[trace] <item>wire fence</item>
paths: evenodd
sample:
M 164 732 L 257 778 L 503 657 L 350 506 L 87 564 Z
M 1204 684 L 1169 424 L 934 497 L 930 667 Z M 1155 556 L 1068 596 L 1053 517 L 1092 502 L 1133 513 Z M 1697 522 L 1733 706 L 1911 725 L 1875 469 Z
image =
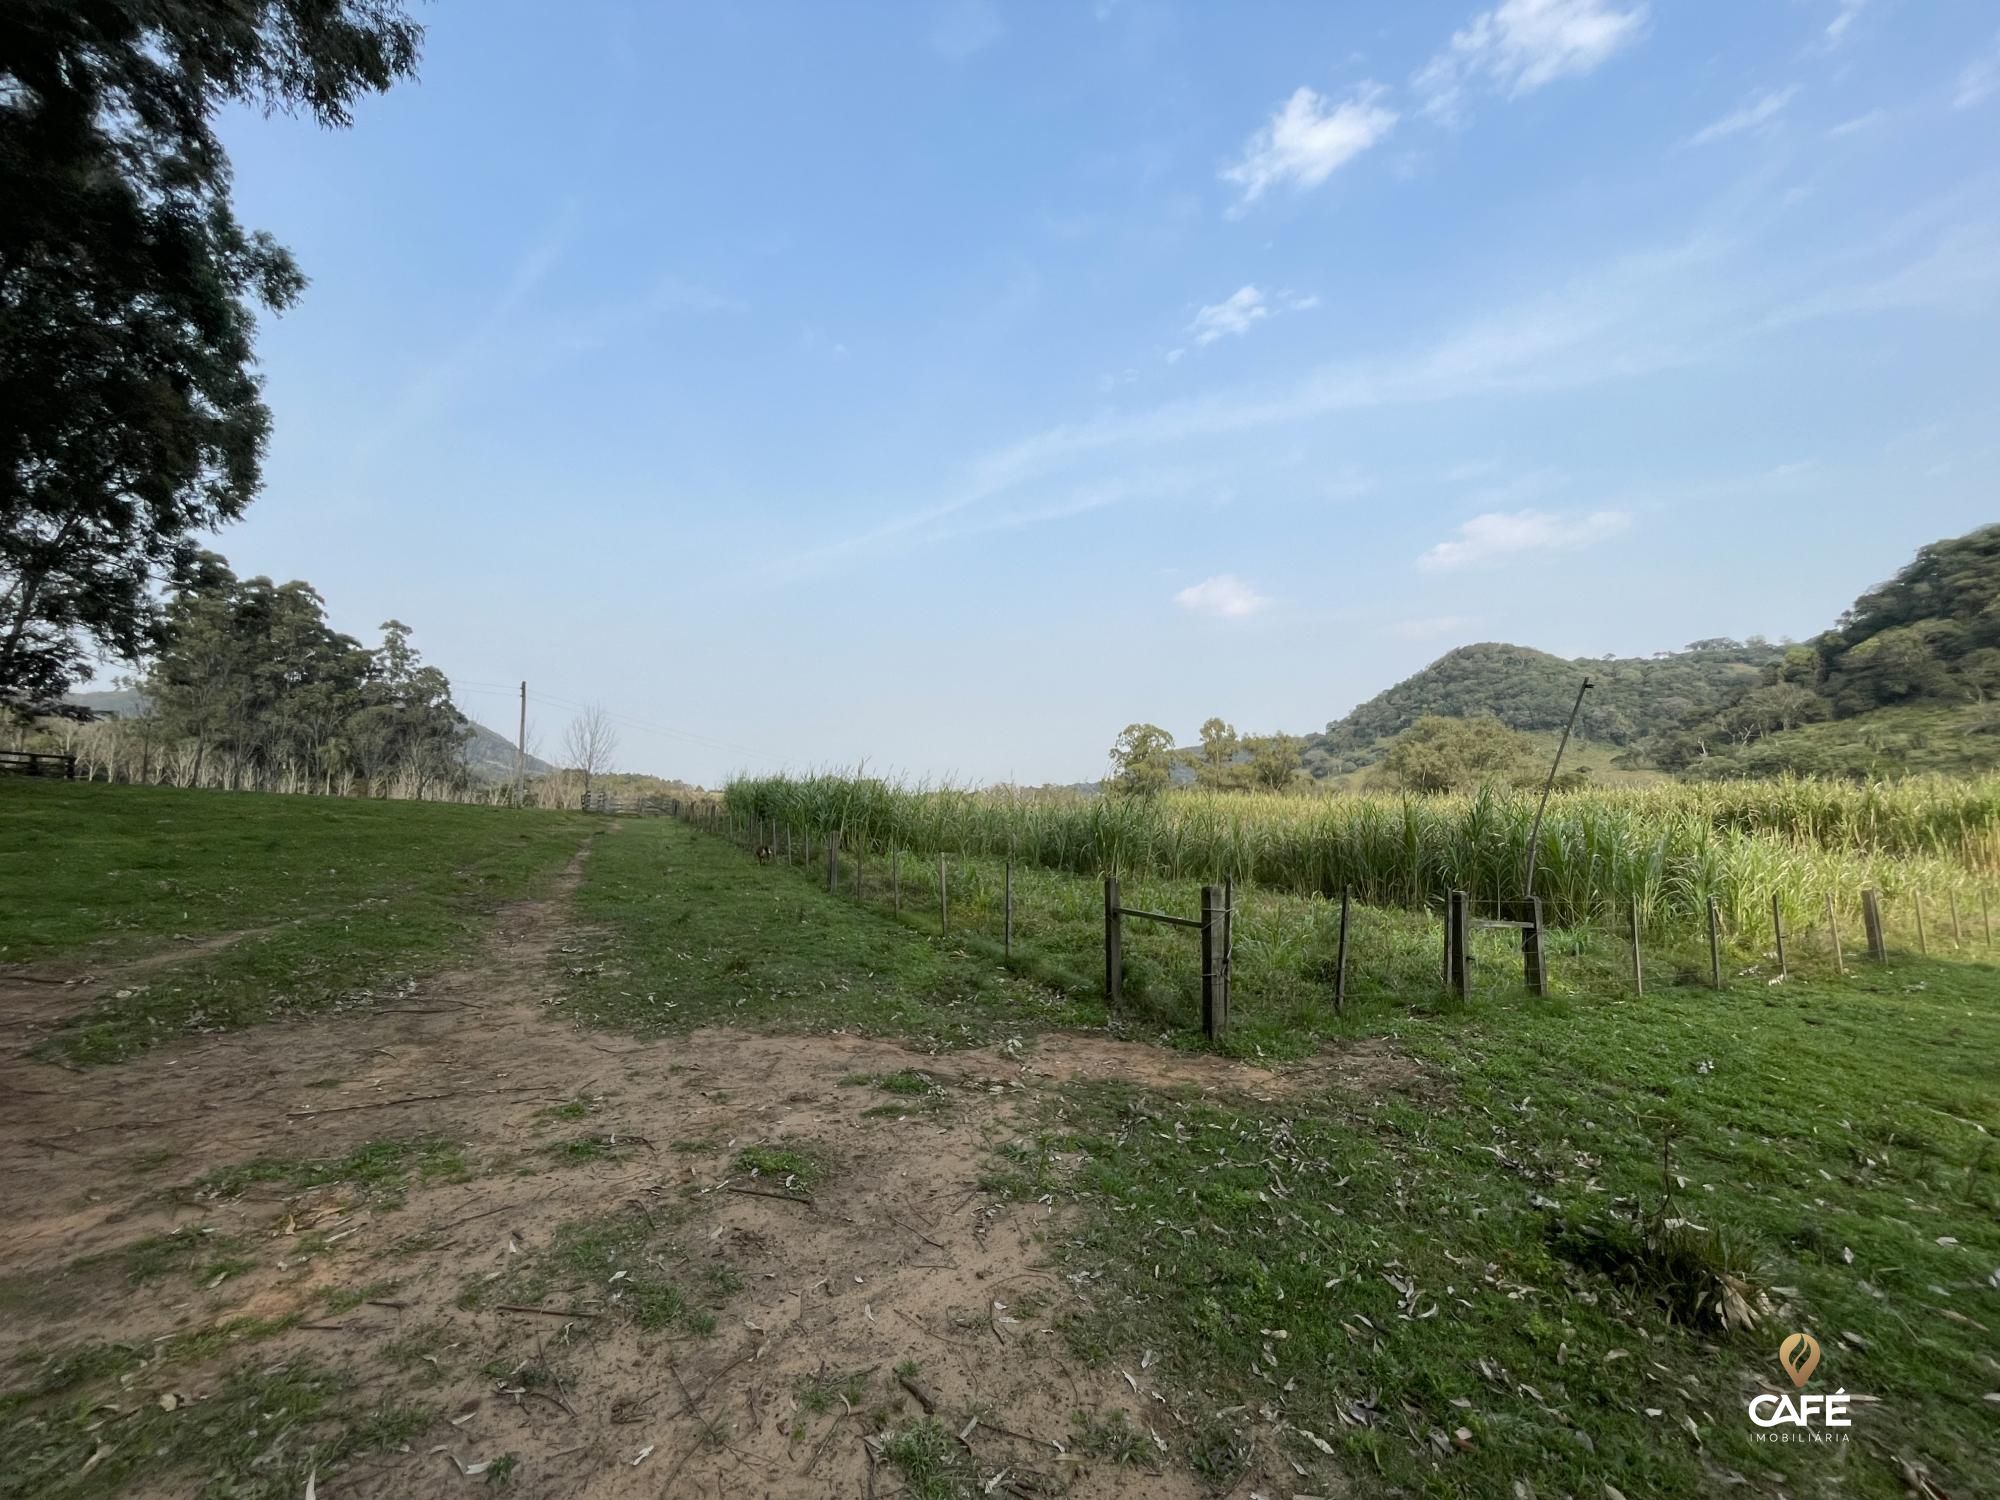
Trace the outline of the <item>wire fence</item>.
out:
M 1344 1010 L 1377 1003 L 1444 1004 L 1512 998 L 1534 989 L 1533 943 L 1548 994 L 1621 999 L 1685 988 L 1724 990 L 1856 977 L 1891 961 L 1925 956 L 1991 960 L 1995 952 L 1991 898 L 1885 901 L 1873 890 L 1829 900 L 1819 922 L 1796 923 L 1782 901 L 1767 904 L 1762 922 L 1732 922 L 1711 905 L 1708 926 L 1691 931 L 1644 927 L 1635 909 L 1568 924 L 1528 927 L 1521 902 L 1497 893 L 1464 893 L 1463 966 L 1454 972 L 1449 909 L 1408 910 L 1237 885 L 1228 904 L 1226 1016 L 1317 1033 L 1337 1026 Z M 1109 923 L 1103 883 L 994 855 L 926 854 L 811 831 L 733 811 L 720 799 L 672 803 L 669 814 L 736 844 L 749 855 L 977 956 L 988 956 L 1074 995 L 1119 996 L 1126 1011 L 1191 1026 L 1208 974 L 1193 934 L 1150 922 Z M 1124 908 L 1164 913 L 1197 926 L 1203 887 L 1189 879 L 1121 875 L 1115 900 Z

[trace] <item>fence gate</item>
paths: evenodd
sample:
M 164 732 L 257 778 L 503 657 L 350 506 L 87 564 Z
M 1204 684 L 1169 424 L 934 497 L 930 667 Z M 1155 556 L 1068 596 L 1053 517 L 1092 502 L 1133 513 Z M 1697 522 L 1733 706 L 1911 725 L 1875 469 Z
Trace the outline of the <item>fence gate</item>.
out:
M 1462 998 L 1469 989 L 1469 932 L 1474 929 L 1499 929 L 1520 931 L 1525 987 L 1536 996 L 1547 994 L 1547 976 L 1541 903 L 1538 897 L 1496 902 L 1493 918 L 1474 918 L 1471 914 L 1471 899 L 1466 891 L 1451 891 L 1446 912 L 1444 969 L 1447 988 Z
M 1213 1042 L 1228 1030 L 1233 938 L 1233 883 L 1203 885 L 1199 919 L 1122 906 L 1118 878 L 1105 878 L 1105 994 L 1108 1007 L 1116 1009 L 1122 1001 L 1122 923 L 1128 917 L 1199 931 L 1201 946 L 1201 999 L 1203 1035 Z

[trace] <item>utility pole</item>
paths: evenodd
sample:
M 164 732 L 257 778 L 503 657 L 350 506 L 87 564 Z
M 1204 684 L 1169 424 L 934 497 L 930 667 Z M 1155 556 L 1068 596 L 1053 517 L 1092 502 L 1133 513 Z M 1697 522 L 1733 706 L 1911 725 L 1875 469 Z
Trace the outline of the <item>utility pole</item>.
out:
M 1531 832 L 1528 850 L 1524 897 L 1530 899 L 1534 896 L 1534 874 L 1538 855 L 1539 837 L 1545 811 L 1563 754 L 1575 725 L 1585 696 L 1593 684 L 1587 676 L 1580 685 L 1574 705 L 1560 740 L 1543 789 Z
M 514 804 L 517 808 L 523 804 L 525 764 L 525 737 L 527 698 L 527 684 L 524 679 L 520 685 L 520 711 L 514 786 Z

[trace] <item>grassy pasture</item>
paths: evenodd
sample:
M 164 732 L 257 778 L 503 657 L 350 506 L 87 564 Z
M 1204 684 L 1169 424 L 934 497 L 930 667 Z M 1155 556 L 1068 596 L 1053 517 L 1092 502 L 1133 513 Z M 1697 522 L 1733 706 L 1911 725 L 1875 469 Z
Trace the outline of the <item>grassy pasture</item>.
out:
M 1372 913 L 1383 971 L 1403 976 L 1334 1021 L 1299 967 L 1268 991 L 1238 992 L 1239 1051 L 1295 1056 L 1318 1041 L 1389 1043 L 1424 1066 L 1414 1092 L 1310 1093 L 1268 1101 L 1100 1082 L 1060 1090 L 1005 1149 L 990 1186 L 1071 1209 L 1049 1250 L 1092 1296 L 1062 1327 L 1080 1353 L 1135 1373 L 1147 1365 L 1189 1425 L 1174 1453 L 1225 1490 L 1240 1463 L 1250 1409 L 1271 1403 L 1332 1448 L 1348 1477 L 1405 1494 L 1510 1495 L 1518 1478 L 1540 1493 L 1705 1497 L 1747 1479 L 1753 1493 L 1902 1495 L 1905 1457 L 1945 1493 L 1972 1493 L 2000 1459 L 1990 1402 L 2000 1237 L 2000 1101 L 1989 1061 L 2000 1047 L 2000 967 L 1902 954 L 1842 977 L 1809 956 L 1778 986 L 1766 966 L 1721 994 L 1659 971 L 1643 1000 L 1621 991 L 1611 956 L 1557 958 L 1558 994 L 1539 1001 L 1497 978 L 1465 1007 L 1438 1004 L 1433 936 L 1411 913 Z M 849 962 L 781 1008 L 714 997 L 659 1027 L 736 1012 L 755 1024 L 881 1028 L 932 1048 L 970 1038 L 919 1007 L 907 986 L 942 956 L 998 971 L 996 862 L 953 860 L 953 939 L 936 939 L 934 865 L 906 866 L 902 917 L 888 909 L 885 863 L 866 874 L 865 906 L 824 891 L 824 872 L 760 866 L 726 841 L 666 823 L 628 827 L 619 856 L 632 869 L 701 870 L 700 895 L 679 910 L 675 942 L 684 954 L 744 957 L 734 912 L 767 903 L 795 914 L 764 937 L 782 947 L 815 924 L 880 935 L 906 959 L 861 973 Z M 1802 1329 L 1825 1347 L 1822 1388 L 1869 1394 L 1849 1444 L 1807 1450 L 1760 1443 L 1744 1409 L 1752 1394 L 1789 1388 L 1775 1360 L 1778 1341 Z M 1016 884 L 1021 971 L 1052 976 L 1089 958 L 1102 908 L 1094 881 L 1022 869 Z M 1186 935 L 1162 934 L 1158 990 L 1113 1025 L 1192 1044 L 1193 1018 L 1168 966 Z M 1757 1326 L 1726 1330 L 1689 1286 L 1723 1267 L 1741 1275 Z M 1663 1216 L 1693 1223 L 1692 1270 L 1659 1265 L 1646 1251 L 1645 1225 Z M 584 892 L 609 930 L 623 930 L 617 891 L 592 888 L 622 866 L 607 862 Z M 1184 909 L 1189 882 L 1140 883 L 1140 900 Z M 1022 1004 L 1004 1032 L 1081 1020 Z M 1265 962 L 1253 920 L 1239 946 L 1239 985 Z M 1295 1432 L 1291 1455 L 1309 1467 L 1327 1456 Z M 983 1005 L 973 1035 L 991 1036 L 1002 1017 Z
M 183 940 L 241 937 L 159 974 L 138 976 L 97 1011 L 74 1021 L 46 1044 L 58 1055 L 80 1062 L 112 1061 L 189 1030 L 232 1026 L 320 1009 L 384 983 L 422 972 L 463 951 L 493 905 L 541 890 L 601 820 L 441 804 L 393 803 L 7 779 L 0 788 L 0 963 L 39 962 L 78 968 L 173 952 Z
M 1303 1466 L 1299 1490 L 1417 1495 L 1830 1495 L 1975 1494 L 2000 1468 L 1993 1330 L 2000 1327 L 2000 968 L 1968 958 L 1918 960 L 1906 928 L 1889 965 L 1851 964 L 1844 979 L 1804 943 L 1783 985 L 1747 928 L 1725 994 L 1683 980 L 1703 956 L 1660 933 L 1643 1001 L 1629 995 L 1614 935 L 1582 924 L 1552 934 L 1555 996 L 1529 999 L 1501 938 L 1468 1005 L 1440 1003 L 1435 918 L 1417 909 L 1367 909 L 1355 929 L 1353 1009 L 1327 1014 L 1328 903 L 1307 893 L 1247 891 L 1238 938 L 1237 1052 L 1393 1059 L 1379 1080 L 1320 1075 L 1268 1097 L 1117 1082 L 1050 1084 L 1017 1114 L 979 1089 L 941 1097 L 920 1064 L 841 1080 L 881 1095 L 891 1115 L 994 1110 L 986 1192 L 1052 1206 L 1044 1248 L 1071 1291 L 1001 1295 L 1086 1362 L 1132 1375 L 1149 1428 L 1082 1419 L 1066 1437 L 1100 1464 L 1190 1469 L 1218 1495 L 1240 1479 L 1252 1430 Z M 903 912 L 891 910 L 885 858 L 868 862 L 862 902 L 824 890 L 824 870 L 760 865 L 736 844 L 666 820 L 634 820 L 595 845 L 559 962 L 569 1019 L 653 1036 L 712 1026 L 896 1036 L 929 1053 L 986 1043 L 1059 1054 L 1067 1027 L 1193 1046 L 1191 935 L 1131 928 L 1128 1012 L 1107 1017 L 1097 994 L 1102 893 L 1093 876 L 1025 865 L 1016 871 L 1016 955 L 1000 956 L 998 857 L 951 859 L 951 936 L 936 934 L 935 860 L 902 862 Z M 390 974 L 460 950 L 493 900 L 537 889 L 597 821 L 399 805 L 374 839 L 336 823 L 342 850 L 374 849 L 376 883 L 282 890 L 273 870 L 341 869 L 290 798 L 113 791 L 199 832 L 205 820 L 263 820 L 291 845 L 218 870 L 260 837 L 227 827 L 168 867 L 210 923 L 186 929 L 156 901 L 111 894 L 56 954 L 123 950 L 275 920 L 302 946 L 229 949 L 188 963 L 201 1006 L 179 1012 L 133 995 L 60 1044 L 104 1036 L 108 1057 L 181 1025 L 278 1019 L 385 963 Z M 313 1429 L 323 1487 L 332 1460 L 396 1447 L 430 1416 L 368 1395 L 376 1369 L 276 1368 L 253 1347 L 259 1329 L 230 1324 L 211 1346 L 94 1347 L 0 1373 L 0 1423 L 19 1452 L 77 1467 L 98 1445 L 92 1427 L 143 1353 L 157 1372 L 241 1354 L 212 1385 L 215 1415 Z M 619 1318 L 678 1340 L 740 1320 L 728 1268 L 682 1264 L 675 1247 L 709 1242 L 693 1219 L 618 1211 L 577 1219 L 466 1301 L 579 1295 L 633 1264 Z M 343 1185 L 368 1201 L 414 1200 L 485 1169 L 451 1137 L 387 1136 L 306 1157 L 254 1156 L 188 1179 L 208 1198 Z M 305 1452 L 256 1470 L 266 1442 L 194 1447 L 194 1429 L 144 1407 L 131 1443 L 54 1492 L 101 1496 L 191 1472 L 235 1476 L 245 1493 L 301 1493 Z M 1811 1389 L 1867 1395 L 1845 1444 L 1759 1443 L 1744 1408 L 1753 1393 L 1788 1389 L 1775 1348 L 1792 1331 L 1813 1333 L 1824 1353 Z M 137 1241 L 92 1273 L 182 1297 L 271 1248 L 192 1232 Z M 891 1432 L 884 1458 L 921 1493 L 972 1494 L 983 1481 L 942 1426 Z M 150 840 L 88 839 L 104 788 L 60 789 L 69 810 L 0 789 L 5 816 L 39 807 L 40 835 L 116 867 Z M 834 1155 L 744 1140 L 728 1145 L 730 1168 L 785 1193 L 823 1192 Z M 324 919 L 313 895 L 405 918 L 428 936 L 404 948 L 369 922 Z M 1195 878 L 1133 876 L 1133 901 L 1188 912 Z M 1756 1326 L 1725 1329 L 1711 1301 L 1721 1269 L 1738 1277 Z M 58 896 L 7 870 L 20 911 L 52 928 Z M 536 1107 L 542 1127 L 579 1126 L 599 1104 L 586 1095 Z M 1655 1253 L 1650 1225 L 1690 1223 L 1680 1261 Z M 97 889 L 75 853 L 55 892 Z M 395 836 L 400 819 L 436 813 L 421 839 Z

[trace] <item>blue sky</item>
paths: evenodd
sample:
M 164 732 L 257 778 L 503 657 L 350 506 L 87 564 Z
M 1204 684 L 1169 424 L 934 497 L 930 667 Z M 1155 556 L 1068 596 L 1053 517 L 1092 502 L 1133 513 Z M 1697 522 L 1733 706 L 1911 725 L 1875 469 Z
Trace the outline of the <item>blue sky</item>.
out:
M 1312 730 L 1456 644 L 1497 638 L 1567 654 L 1648 653 L 1714 634 L 1810 635 L 1920 544 L 1995 519 L 2000 427 L 2000 17 L 1988 0 L 1530 0 L 1218 6 L 1157 0 L 711 5 L 450 0 L 420 9 L 430 29 L 420 83 L 368 104 L 346 134 L 245 113 L 226 122 L 242 215 L 295 249 L 313 286 L 260 340 L 276 428 L 263 498 L 219 540 L 240 572 L 309 579 L 353 633 L 402 618 L 477 718 L 510 728 L 512 683 L 527 677 L 545 752 L 577 704 L 600 700 L 621 720 L 621 766 L 713 782 L 732 769 L 857 763 L 916 776 L 1063 781 L 1096 776 L 1120 727 L 1147 718 L 1186 738 L 1213 712 L 1247 729 Z

